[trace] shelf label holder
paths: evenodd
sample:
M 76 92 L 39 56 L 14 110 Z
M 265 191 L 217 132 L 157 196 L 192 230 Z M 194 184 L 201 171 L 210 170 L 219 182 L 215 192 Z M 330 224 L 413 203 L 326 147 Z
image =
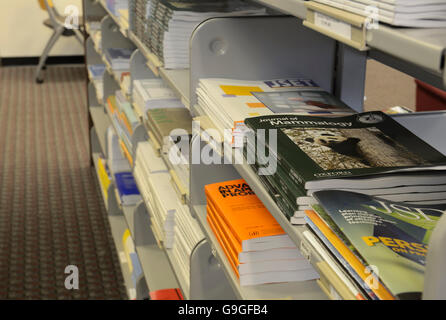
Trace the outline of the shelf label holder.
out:
M 366 34 L 368 22 L 368 18 L 363 16 L 358 15 L 323 4 L 310 1 L 305 3 L 307 10 L 307 14 L 306 18 L 303 22 L 303 25 L 327 36 L 350 46 L 358 50 L 364 51 L 369 49 L 366 44 Z

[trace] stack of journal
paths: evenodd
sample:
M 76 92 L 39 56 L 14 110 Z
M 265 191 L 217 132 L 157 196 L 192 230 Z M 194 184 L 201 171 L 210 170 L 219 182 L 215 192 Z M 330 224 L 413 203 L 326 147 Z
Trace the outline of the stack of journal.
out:
M 303 256 L 289 237 L 242 178 L 238 180 L 226 181 L 205 186 L 205 192 L 207 200 L 207 220 L 228 259 L 233 270 L 239 279 L 242 286 L 269 283 L 311 280 L 317 278 L 318 274 Z
M 150 15 L 147 20 L 147 32 L 144 38 L 148 41 L 149 49 L 164 63 L 164 67 L 168 69 L 178 69 L 189 68 L 189 41 L 193 31 L 199 24 L 205 20 L 213 17 L 260 15 L 266 12 L 265 8 L 260 6 L 239 0 L 205 1 L 196 0 L 190 1 L 176 2 L 164 0 L 152 0 L 150 6 Z
M 187 110 L 184 106 L 180 108 L 165 108 L 149 109 L 147 112 L 147 118 L 146 122 L 149 130 L 149 136 L 158 153 L 161 153 L 163 148 L 165 149 L 165 145 L 170 144 L 169 140 L 173 140 L 174 142 L 178 142 L 182 139 L 189 139 L 192 129 L 192 118 L 188 109 Z
M 204 237 L 195 219 L 193 219 L 187 205 L 182 204 L 172 185 L 171 176 L 162 158 L 158 157 L 149 142 L 140 142 L 137 147 L 134 174 L 144 200 L 149 210 L 149 214 L 151 219 L 151 226 L 156 238 L 166 249 L 170 250 L 181 273 L 181 277 L 187 284 L 189 281 L 189 274 L 190 270 L 189 261 L 191 252 L 195 246 Z
M 412 204 L 427 205 L 442 203 L 446 201 L 446 157 L 424 141 L 384 113 L 376 111 L 334 118 L 302 116 L 277 115 L 249 118 L 245 120 L 246 125 L 256 133 L 261 129 L 272 133 L 277 132 L 276 136 L 270 135 L 264 138 L 257 136 L 257 146 L 252 140 L 247 143 L 247 154 L 254 155 L 256 146 L 267 150 L 268 158 L 260 153 L 256 153 L 254 169 L 267 190 L 272 186 L 271 195 L 283 212 L 292 222 L 301 223 L 305 213 L 316 202 L 312 196 L 316 191 L 331 189 L 360 192 L 364 194 L 378 196 L 389 201 L 401 201 Z M 273 192 L 278 192 L 286 202 L 280 203 Z M 270 138 L 274 139 L 274 148 L 270 147 Z M 275 163 L 276 165 L 267 167 L 264 163 Z
M 198 100 L 197 113 L 201 115 L 206 115 L 210 118 L 222 137 L 224 137 L 224 130 L 231 131 L 234 137 L 241 136 L 246 129 L 244 122 L 245 118 L 274 114 L 278 113 L 334 116 L 354 113 L 354 111 L 334 96 L 324 91 L 312 80 L 303 78 L 289 79 L 280 79 L 257 81 L 246 81 L 242 80 L 210 78 L 211 79 L 200 79 L 197 91 Z
M 379 23 L 385 23 L 396 26 L 427 28 L 442 28 L 446 27 L 446 0 L 357 0 L 314 0 L 314 1 L 370 18 Z
M 107 100 L 107 108 L 113 124 L 121 141 L 122 141 L 121 147 L 125 147 L 125 152 L 128 159 L 129 153 L 132 149 L 133 151 L 132 136 L 136 126 L 140 123 L 130 104 L 125 98 L 121 91 L 117 90 L 114 96 L 110 96 Z
M 164 80 L 157 78 L 152 79 L 148 79 L 134 80 L 133 85 L 133 102 L 135 110 L 140 117 L 144 118 L 146 117 L 146 113 L 149 109 L 166 108 L 183 108 L 184 106 L 179 99 L 177 99 L 175 94 L 171 88 L 165 84 Z
M 129 70 L 130 68 L 130 58 L 133 51 L 132 49 L 124 48 L 109 48 L 105 50 L 105 55 L 113 70 L 121 70 L 119 71 L 125 70 Z

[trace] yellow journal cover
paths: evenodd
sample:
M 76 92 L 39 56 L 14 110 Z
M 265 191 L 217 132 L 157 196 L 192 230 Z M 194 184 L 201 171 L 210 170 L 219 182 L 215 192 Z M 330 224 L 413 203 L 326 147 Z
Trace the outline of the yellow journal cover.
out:
M 353 269 L 360 277 L 364 282 L 371 275 L 366 273 L 366 267 L 351 251 L 343 242 L 325 223 L 313 210 L 306 210 L 305 212 L 308 217 L 316 226 L 320 231 L 350 265 Z M 376 287 L 378 288 L 370 287 L 370 288 L 376 295 L 379 299 L 384 300 L 395 300 L 394 296 L 386 289 L 384 285 L 380 284 Z
M 132 241 L 130 231 L 129 229 L 126 229 L 123 234 L 122 241 L 126 258 L 130 273 L 132 273 L 133 269 L 132 260 L 131 262 L 130 254 L 133 249 L 130 243 L 128 243 L 128 241 Z
M 124 143 L 123 143 L 121 139 L 119 139 L 119 142 L 122 150 L 127 159 L 132 167 L 133 167 L 133 159 Z
M 108 189 L 110 185 L 111 181 L 110 177 L 107 170 L 105 161 L 104 159 L 99 157 L 98 160 L 98 174 L 100 182 L 100 184 L 106 201 L 108 198 Z

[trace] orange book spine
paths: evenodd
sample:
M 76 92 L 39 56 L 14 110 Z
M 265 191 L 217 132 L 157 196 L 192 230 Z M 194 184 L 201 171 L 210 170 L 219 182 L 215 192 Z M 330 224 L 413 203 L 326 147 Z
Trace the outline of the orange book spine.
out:
M 218 241 L 222 249 L 230 263 L 231 266 L 237 277 L 239 278 L 239 273 L 237 268 L 234 263 L 230 257 L 230 255 L 225 247 L 222 243 L 223 243 L 219 235 L 216 231 L 217 230 L 216 227 L 208 214 L 206 218 L 210 227 Z
M 237 266 L 239 263 L 239 255 L 242 251 L 242 246 L 240 242 L 239 242 L 232 232 L 228 227 L 223 220 L 217 213 L 214 206 L 213 206 L 212 202 L 208 202 L 208 206 L 210 210 L 214 223 L 218 226 L 222 233 L 225 237 L 236 257 Z
M 366 267 L 362 263 L 351 251 L 344 243 L 326 224 L 313 210 L 306 210 L 305 212 L 311 220 L 319 229 L 322 233 L 351 266 L 356 273 L 365 281 L 370 275 L 365 273 Z M 371 290 L 376 294 L 379 299 L 384 300 L 395 300 L 394 296 L 381 284 L 376 288 L 370 287 Z
M 120 117 L 122 121 L 128 130 L 131 135 L 133 135 L 133 130 L 129 122 L 127 117 L 124 112 L 120 112 Z
M 238 266 L 239 265 L 238 254 L 234 249 L 228 237 L 216 219 L 216 215 L 213 211 L 213 209 L 208 206 L 207 209 L 207 213 L 209 217 L 212 221 L 223 243 L 222 245 L 224 245 L 230 254 L 231 258 L 236 266 Z
M 214 213 L 223 219 L 225 223 L 236 238 L 239 243 L 242 243 L 243 239 L 240 236 L 232 226 L 229 222 L 228 220 L 222 212 L 220 208 L 216 205 L 212 198 L 205 190 L 207 201 L 208 205 L 210 203 L 215 210 Z
M 133 159 L 124 143 L 120 140 L 119 141 L 121 148 L 122 149 L 124 154 L 132 167 L 133 167 Z
M 113 114 L 116 112 L 116 106 L 115 108 L 114 104 L 112 100 L 112 97 L 109 97 L 107 100 L 107 104 L 109 109 L 112 115 Z

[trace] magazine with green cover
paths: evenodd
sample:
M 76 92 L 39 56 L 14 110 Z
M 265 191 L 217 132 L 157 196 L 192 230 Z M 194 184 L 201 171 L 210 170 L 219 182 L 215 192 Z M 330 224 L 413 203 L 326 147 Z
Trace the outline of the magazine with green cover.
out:
M 296 202 L 296 198 L 298 197 L 307 195 L 307 191 L 297 182 L 289 175 L 287 171 L 283 169 L 279 162 L 275 170 L 270 175 L 272 179 L 276 180 L 276 184 L 281 186 L 281 187 L 287 194 L 290 199 L 292 199 L 292 202 Z M 250 153 L 255 156 L 255 163 L 258 169 L 260 167 L 265 168 L 265 165 L 261 165 L 269 162 L 264 157 L 261 159 L 262 155 L 255 152 L 255 147 L 248 142 L 243 149 L 245 159 L 249 159 L 248 158 L 247 154 Z
M 374 266 L 377 275 L 392 294 L 402 299 L 420 298 L 423 289 L 426 255 L 431 234 L 441 216 L 446 210 L 446 204 L 430 205 L 415 205 L 402 202 L 394 202 L 358 193 L 335 190 L 316 191 L 313 195 L 320 205 L 336 225 L 335 232 L 342 232 L 341 239 L 345 237 L 350 245 L 356 250 L 356 255 L 361 257 L 369 266 Z
M 417 181 L 429 170 L 446 170 L 446 157 L 441 153 L 384 113 L 377 111 L 338 117 L 322 117 L 299 115 L 271 115 L 249 118 L 245 119 L 245 123 L 256 135 L 258 147 L 259 141 L 258 129 L 265 129 L 265 142 L 270 154 L 276 157 L 281 166 L 306 189 L 359 187 L 367 183 L 367 188 L 375 188 L 387 186 L 392 182 L 401 185 L 422 184 Z M 387 176 L 387 173 L 399 173 L 408 171 L 423 171 L 423 173 L 408 175 L 402 180 L 400 175 L 393 175 Z M 273 148 L 269 137 L 274 137 L 275 132 L 277 139 L 277 148 Z M 385 174 L 384 176 L 376 176 L 374 181 L 369 180 L 371 175 Z M 350 181 L 360 176 L 366 177 L 362 180 Z M 446 172 L 435 172 L 446 176 Z M 394 181 L 397 176 L 401 181 Z

